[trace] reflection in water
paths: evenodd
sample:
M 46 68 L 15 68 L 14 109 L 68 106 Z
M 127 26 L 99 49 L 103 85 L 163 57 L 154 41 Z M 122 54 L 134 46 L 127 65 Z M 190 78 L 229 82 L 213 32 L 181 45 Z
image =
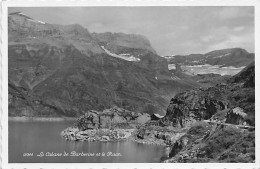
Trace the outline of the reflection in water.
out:
M 60 132 L 64 129 L 72 125 L 74 123 L 69 121 L 57 122 L 13 122 L 9 121 L 9 162 L 13 163 L 30 162 L 45 163 L 43 162 L 70 163 L 112 163 L 112 162 L 119 163 L 136 163 L 140 162 L 145 163 L 153 163 L 160 162 L 160 159 L 163 155 L 164 149 L 162 146 L 146 145 L 138 143 L 132 142 L 83 142 L 67 141 L 60 136 Z M 70 153 L 73 151 L 80 153 L 104 153 L 107 155 L 108 152 L 119 153 L 123 156 L 96 156 L 92 157 L 88 156 L 71 156 L 51 157 L 47 156 L 39 157 L 36 155 L 43 152 L 44 154 L 48 152 L 59 153 L 63 153 L 65 152 Z M 23 156 L 24 153 L 33 153 L 33 156 L 27 157 Z

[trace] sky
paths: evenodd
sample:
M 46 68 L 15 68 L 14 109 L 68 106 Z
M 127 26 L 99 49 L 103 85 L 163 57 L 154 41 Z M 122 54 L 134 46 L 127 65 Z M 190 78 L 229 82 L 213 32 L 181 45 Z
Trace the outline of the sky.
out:
M 13 7 L 8 9 L 8 13 L 15 12 L 21 12 L 34 19 L 49 23 L 65 25 L 72 24 L 79 24 L 86 28 L 91 32 L 119 32 L 144 35 L 150 40 L 152 47 L 156 50 L 159 55 L 182 55 L 198 53 L 202 54 L 214 50 L 229 48 L 240 47 L 245 49 L 249 52 L 254 53 L 255 48 L 254 39 L 255 28 L 254 17 L 254 7 L 197 7 L 165 6 L 163 7 L 25 7 Z

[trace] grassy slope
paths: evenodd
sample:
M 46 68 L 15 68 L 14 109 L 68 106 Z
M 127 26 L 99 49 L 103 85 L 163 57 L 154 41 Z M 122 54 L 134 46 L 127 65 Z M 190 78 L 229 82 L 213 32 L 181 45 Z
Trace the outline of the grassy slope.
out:
M 253 162 L 255 159 L 255 132 L 253 131 L 242 130 L 235 127 L 229 126 L 222 127 L 220 126 L 212 126 L 207 123 L 203 122 L 199 122 L 189 129 L 189 130 L 180 140 L 188 139 L 187 145 L 181 144 L 179 145 L 180 149 L 176 149 L 176 144 L 170 155 L 171 158 L 167 162 Z

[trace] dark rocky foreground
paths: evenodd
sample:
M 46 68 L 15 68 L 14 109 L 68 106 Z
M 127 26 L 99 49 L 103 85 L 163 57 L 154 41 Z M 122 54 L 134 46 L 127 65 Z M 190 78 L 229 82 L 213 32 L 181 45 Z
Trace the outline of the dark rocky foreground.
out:
M 254 63 L 252 63 L 238 74 L 227 81 L 227 83 L 222 83 L 206 89 L 199 88 L 183 92 L 178 94 L 172 99 L 164 117 L 156 120 L 151 120 L 150 115 L 131 112 L 116 107 L 102 112 L 90 111 L 80 118 L 74 126 L 63 131 L 62 135 L 69 140 L 94 141 L 109 141 L 130 140 L 142 143 L 165 145 L 167 156 L 161 159 L 164 162 L 254 162 L 255 158 L 255 130 L 254 126 L 255 122 L 254 115 L 255 115 L 254 88 Z
M 173 144 L 170 144 L 171 149 L 169 154 L 169 158 L 163 162 L 254 162 L 255 158 L 255 83 L 255 67 L 253 62 L 238 74 L 229 79 L 226 84 L 219 84 L 213 87 L 206 89 L 195 89 L 178 94 L 172 99 L 167 111 L 166 116 L 159 121 L 163 125 L 169 125 L 174 126 L 177 128 L 188 128 L 187 132 L 177 141 Z

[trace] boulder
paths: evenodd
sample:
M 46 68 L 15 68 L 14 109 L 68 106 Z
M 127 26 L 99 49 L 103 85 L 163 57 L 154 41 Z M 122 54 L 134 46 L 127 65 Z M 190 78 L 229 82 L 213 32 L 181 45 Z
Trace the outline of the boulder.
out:
M 151 115 L 151 120 L 157 121 L 158 120 L 164 117 L 158 114 L 155 113 Z
M 99 119 L 98 112 L 94 111 L 89 111 L 86 113 L 78 119 L 76 126 L 81 130 L 94 129 L 98 128 L 99 126 Z
M 106 128 L 110 129 L 112 126 L 112 116 L 108 114 L 103 114 L 99 116 L 100 122 L 99 127 L 102 128 Z
M 242 108 L 238 107 L 235 108 L 231 110 L 227 113 L 226 122 L 227 123 L 229 123 L 237 125 L 241 125 L 245 124 L 244 121 L 245 123 L 245 118 L 247 115 Z
M 138 122 L 136 123 L 143 124 L 144 124 L 151 120 L 151 118 L 149 114 L 144 114 L 142 115 L 138 117 L 137 117 L 136 121 Z
M 110 140 L 109 136 L 103 136 L 100 138 L 104 141 L 110 141 Z
M 167 109 L 166 114 L 163 118 L 159 120 L 159 124 L 162 125 L 166 126 L 168 125 L 180 128 L 191 126 L 194 122 L 206 119 L 206 120 L 211 118 L 216 112 L 223 110 L 226 108 L 227 103 L 220 93 L 220 90 L 216 87 L 211 87 L 206 90 L 199 90 L 199 89 L 187 91 L 178 94 L 173 98 L 171 99 L 170 104 Z
M 116 113 L 112 119 L 112 123 L 116 124 L 119 123 L 127 123 L 127 121 L 124 117 L 120 116 L 117 114 Z

